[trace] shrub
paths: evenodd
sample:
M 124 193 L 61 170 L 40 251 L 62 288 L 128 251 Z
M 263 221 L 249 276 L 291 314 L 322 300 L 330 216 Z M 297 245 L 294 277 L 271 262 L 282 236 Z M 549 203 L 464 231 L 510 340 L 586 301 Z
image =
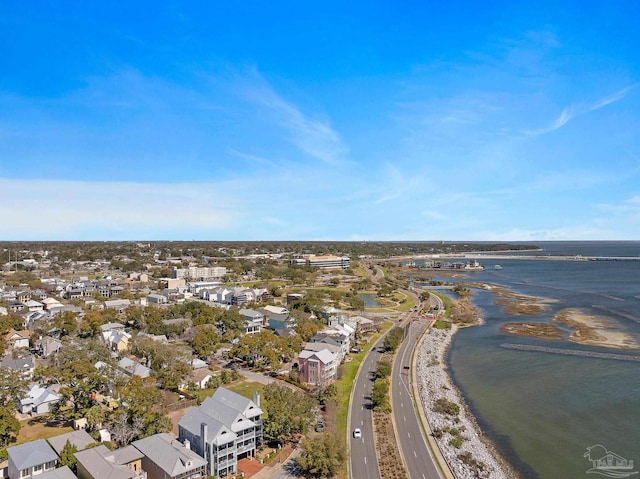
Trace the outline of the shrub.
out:
M 434 406 L 434 411 L 445 414 L 451 416 L 457 416 L 460 411 L 460 406 L 457 404 L 444 398 L 439 398 L 436 402 Z

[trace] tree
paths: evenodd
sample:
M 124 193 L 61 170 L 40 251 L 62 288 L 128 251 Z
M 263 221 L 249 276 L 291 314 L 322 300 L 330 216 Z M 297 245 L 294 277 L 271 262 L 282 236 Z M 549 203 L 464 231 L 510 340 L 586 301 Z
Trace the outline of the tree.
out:
M 75 470 L 75 468 L 77 461 L 74 455 L 78 451 L 77 447 L 67 440 L 60 454 L 60 458 L 58 462 L 59 466 L 67 466 L 73 470 Z
M 82 322 L 80 325 L 80 331 L 81 335 L 91 337 L 96 337 L 100 332 L 100 326 L 106 323 L 101 312 L 97 311 L 90 311 L 86 313 Z
M 194 327 L 194 335 L 191 341 L 191 345 L 196 355 L 201 358 L 206 358 L 212 355 L 216 350 L 216 346 L 221 340 L 221 339 L 217 332 L 209 325 L 202 325 Z
M 94 430 L 101 424 L 105 421 L 105 414 L 103 409 L 99 405 L 95 405 L 88 409 L 85 415 L 85 417 L 90 428 L 90 430 Z
M 116 416 L 112 426 L 117 430 L 118 438 L 115 439 L 120 445 L 127 444 L 132 440 L 140 437 L 144 437 L 158 433 L 170 431 L 172 426 L 170 419 L 161 413 L 160 408 L 163 401 L 163 396 L 156 386 L 155 382 L 152 378 L 143 379 L 137 376 L 133 376 L 126 385 L 118 390 L 124 408 Z
M 375 373 L 376 378 L 382 378 L 382 379 L 386 378 L 391 375 L 392 367 L 391 362 L 384 360 L 380 360 L 377 364 L 376 368 Z
M 399 327 L 393 327 L 386 336 L 383 343 L 385 350 L 391 352 L 395 352 L 401 343 L 404 338 L 404 330 Z
M 337 388 L 335 384 L 330 384 L 326 386 L 317 385 L 313 391 L 313 395 L 318 402 L 323 406 L 327 404 L 330 400 L 336 399 L 338 393 Z
M 283 443 L 291 439 L 294 434 L 305 434 L 314 419 L 314 410 L 316 403 L 313 398 L 282 385 L 273 383 L 265 386 L 263 390 L 263 410 L 267 413 L 264 422 L 264 435 L 266 440 Z
M 22 378 L 20 372 L 18 371 L 6 368 L 0 368 L 0 405 L 1 405 L 15 411 L 17 407 L 17 403 L 22 399 L 26 390 L 27 390 L 28 382 Z
M 343 441 L 335 435 L 324 433 L 324 434 L 304 439 L 301 444 L 301 451 L 300 455 L 296 460 L 300 468 L 307 474 L 313 477 L 320 478 L 330 478 L 335 476 L 342 467 L 346 459 L 346 448 Z
M 10 443 L 13 438 L 17 436 L 20 430 L 20 423 L 15 416 L 15 411 L 5 406 L 0 406 L 0 447 L 6 447 Z
M 64 311 L 64 312 L 56 316 L 53 322 L 54 326 L 60 329 L 63 335 L 72 335 L 77 331 L 78 327 L 77 320 L 77 314 L 70 311 Z
M 371 396 L 372 400 L 373 409 L 378 411 L 389 412 L 391 411 L 389 400 L 389 379 L 376 379 L 374 382 Z

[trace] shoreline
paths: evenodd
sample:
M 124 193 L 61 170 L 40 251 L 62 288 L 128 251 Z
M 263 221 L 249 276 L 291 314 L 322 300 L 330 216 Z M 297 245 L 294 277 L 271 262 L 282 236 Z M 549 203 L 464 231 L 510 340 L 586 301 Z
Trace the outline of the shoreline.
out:
M 459 328 L 454 324 L 450 329 L 429 329 L 420 344 L 417 356 L 417 371 L 418 387 L 421 405 L 439 448 L 456 479 L 490 478 L 494 479 L 515 479 L 521 477 L 501 453 L 495 444 L 485 435 L 468 407 L 464 397 L 455 385 L 449 373 L 446 360 L 453 337 Z M 436 401 L 443 398 L 460 406 L 459 413 L 453 416 L 434 411 L 438 407 Z M 451 445 L 449 441 L 456 441 L 458 437 L 464 438 L 459 448 Z

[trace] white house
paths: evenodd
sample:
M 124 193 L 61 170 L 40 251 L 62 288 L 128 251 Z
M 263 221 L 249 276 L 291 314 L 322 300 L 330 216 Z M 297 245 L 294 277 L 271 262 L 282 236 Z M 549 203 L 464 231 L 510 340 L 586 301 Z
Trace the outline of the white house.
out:
M 48 413 L 51 406 L 60 400 L 60 396 L 49 387 L 44 387 L 37 383 L 34 383 L 29 386 L 26 396 L 20 400 L 19 409 L 22 414 L 34 414 L 32 415 Z

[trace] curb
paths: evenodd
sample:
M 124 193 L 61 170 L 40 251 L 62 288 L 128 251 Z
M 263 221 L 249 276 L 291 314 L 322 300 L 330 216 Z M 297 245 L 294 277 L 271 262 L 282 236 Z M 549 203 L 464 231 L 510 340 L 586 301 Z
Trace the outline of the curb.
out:
M 414 405 L 418 413 L 423 431 L 426 437 L 428 446 L 439 469 L 446 479 L 455 479 L 454 475 L 449 464 L 446 460 L 441 451 L 439 446 L 433 437 L 431 428 L 424 411 L 424 406 L 421 399 L 417 380 L 416 353 L 421 347 L 426 335 L 431 328 L 433 323 L 430 322 L 429 325 L 421 335 L 412 354 L 412 386 L 414 397 Z

